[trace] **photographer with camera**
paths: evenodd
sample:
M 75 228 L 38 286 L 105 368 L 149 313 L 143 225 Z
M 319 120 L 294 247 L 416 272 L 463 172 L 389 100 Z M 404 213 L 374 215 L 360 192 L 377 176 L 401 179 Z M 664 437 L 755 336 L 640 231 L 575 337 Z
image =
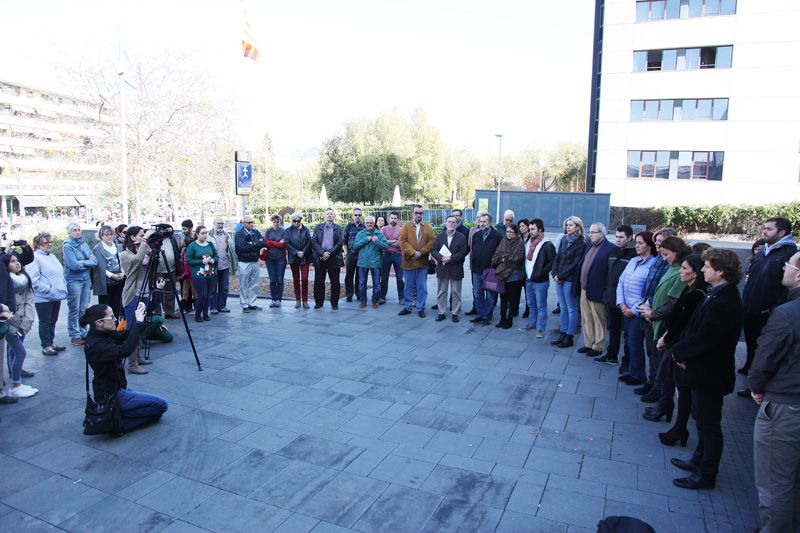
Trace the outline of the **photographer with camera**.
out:
M 168 319 L 178 318 L 175 305 L 175 286 L 173 279 L 177 280 L 179 273 L 180 251 L 180 243 L 179 239 L 176 235 L 172 226 L 168 224 L 158 224 L 153 227 L 156 231 L 154 238 L 161 237 L 162 243 L 160 247 L 159 259 L 157 271 L 158 277 L 165 280 L 165 284 L 163 292 L 163 299 L 159 305 L 154 306 L 154 314 L 161 314 Z
M 80 319 L 82 326 L 90 326 L 84 349 L 86 360 L 93 372 L 92 384 L 95 401 L 100 401 L 109 395 L 116 394 L 118 398 L 121 418 L 121 432 L 125 433 L 149 423 L 158 421 L 168 408 L 167 400 L 154 395 L 129 390 L 122 360 L 129 358 L 133 351 L 137 352 L 147 310 L 145 302 L 140 302 L 134 309 L 129 329 L 122 333 L 117 333 L 116 320 L 110 307 L 99 304 L 89 307 Z M 129 241 L 130 228 L 125 239 Z
M 84 344 L 84 338 L 89 329 L 79 327 L 78 320 L 88 306 L 91 298 L 91 269 L 97 266 L 97 260 L 88 245 L 82 240 L 81 227 L 78 223 L 72 223 L 67 226 L 68 238 L 63 244 L 64 276 L 67 285 L 69 314 L 68 315 L 68 331 L 72 345 L 79 346 Z
M 132 326 L 135 319 L 134 314 L 139 304 L 150 305 L 150 287 L 146 279 L 148 270 L 147 266 L 150 261 L 150 247 L 146 241 L 153 236 L 155 230 L 149 230 L 145 233 L 144 229 L 138 226 L 130 226 L 126 231 L 123 251 L 119 254 L 122 270 L 126 273 L 126 277 L 122 294 L 122 301 L 126 323 L 128 328 Z M 128 359 L 128 374 L 148 374 L 147 370 L 143 369 L 140 365 L 152 364 L 149 360 L 139 359 L 139 349 L 138 345 L 130 353 Z

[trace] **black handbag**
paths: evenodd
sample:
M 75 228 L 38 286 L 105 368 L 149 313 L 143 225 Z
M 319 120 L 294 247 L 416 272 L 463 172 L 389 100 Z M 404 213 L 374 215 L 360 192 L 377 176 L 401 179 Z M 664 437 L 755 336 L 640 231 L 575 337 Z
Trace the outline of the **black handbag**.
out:
M 120 433 L 121 423 L 121 413 L 118 396 L 116 392 L 108 395 L 101 401 L 95 401 L 90 394 L 89 383 L 89 366 L 87 361 L 86 366 L 86 391 L 87 399 L 85 411 L 85 416 L 83 424 L 84 429 L 83 434 L 88 435 L 115 434 Z

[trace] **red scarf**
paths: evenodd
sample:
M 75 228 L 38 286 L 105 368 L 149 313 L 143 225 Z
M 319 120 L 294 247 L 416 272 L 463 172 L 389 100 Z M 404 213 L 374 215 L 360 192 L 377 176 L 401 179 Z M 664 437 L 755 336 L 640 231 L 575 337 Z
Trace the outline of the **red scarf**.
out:
M 527 255 L 527 261 L 532 261 L 535 249 L 538 245 L 544 238 L 544 232 L 540 232 L 536 237 L 530 239 L 529 244 L 529 249 Z

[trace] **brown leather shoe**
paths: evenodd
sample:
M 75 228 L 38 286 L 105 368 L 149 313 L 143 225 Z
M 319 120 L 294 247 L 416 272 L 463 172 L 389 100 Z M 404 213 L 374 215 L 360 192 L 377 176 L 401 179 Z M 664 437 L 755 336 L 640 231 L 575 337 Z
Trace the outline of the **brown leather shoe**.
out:
M 137 365 L 130 365 L 128 368 L 128 374 L 136 374 L 140 375 L 146 374 L 150 373 L 146 370 Z
M 373 302 L 372 306 L 373 308 L 378 309 L 380 306 L 378 302 Z
M 309 309 L 310 307 L 307 301 L 304 301 L 302 304 L 304 309 Z
M 81 346 L 85 344 L 85 340 L 82 338 L 79 337 L 71 340 L 71 344 L 75 346 Z
M 138 361 L 138 365 L 149 365 L 153 364 L 153 361 L 152 360 L 139 358 Z
M 366 308 L 366 302 L 362 301 L 361 301 L 359 305 L 359 308 L 362 309 Z

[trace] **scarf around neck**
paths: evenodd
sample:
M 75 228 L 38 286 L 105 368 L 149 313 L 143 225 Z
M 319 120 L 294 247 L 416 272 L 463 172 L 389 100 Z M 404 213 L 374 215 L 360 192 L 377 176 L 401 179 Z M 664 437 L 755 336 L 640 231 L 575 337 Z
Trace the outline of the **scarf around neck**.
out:
M 544 237 L 544 232 L 540 232 L 537 236 L 530 239 L 529 242 L 529 248 L 527 254 L 527 260 L 530 261 L 533 259 L 534 252 L 539 243 L 543 241 Z

